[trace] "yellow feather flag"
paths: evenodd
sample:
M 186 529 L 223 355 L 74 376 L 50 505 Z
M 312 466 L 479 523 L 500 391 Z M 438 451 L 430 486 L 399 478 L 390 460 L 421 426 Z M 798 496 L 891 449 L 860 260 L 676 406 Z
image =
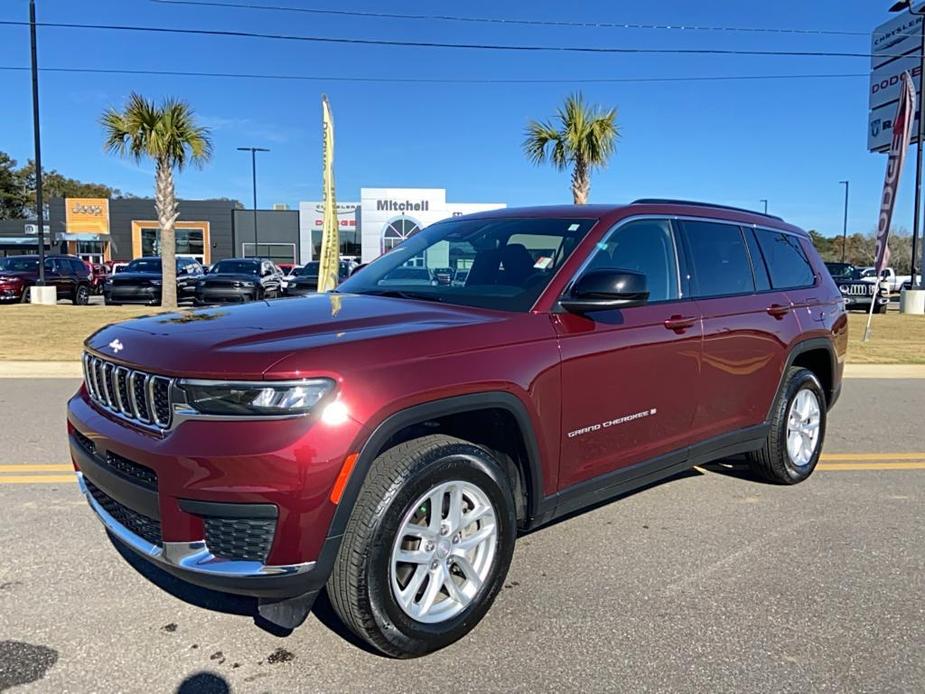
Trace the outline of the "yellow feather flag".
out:
M 339 245 L 338 222 L 336 212 L 333 161 L 334 163 L 334 127 L 332 114 L 327 97 L 322 96 L 323 151 L 323 222 L 322 241 L 319 262 L 318 293 L 332 291 L 338 283 L 339 257 Z

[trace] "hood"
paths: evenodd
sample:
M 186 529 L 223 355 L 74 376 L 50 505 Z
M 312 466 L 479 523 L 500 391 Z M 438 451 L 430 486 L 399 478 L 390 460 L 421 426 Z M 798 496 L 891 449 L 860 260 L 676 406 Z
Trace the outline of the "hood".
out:
M 0 281 L 7 280 L 20 281 L 31 280 L 35 280 L 37 276 L 36 273 L 25 271 L 6 271 L 0 270 Z
M 466 342 L 444 336 L 446 329 L 503 321 L 507 314 L 405 299 L 354 295 L 322 294 L 277 301 L 259 301 L 237 306 L 183 311 L 139 318 L 103 328 L 88 339 L 86 345 L 103 357 L 136 368 L 166 375 L 220 378 L 260 378 L 276 364 L 297 353 L 319 371 L 332 371 L 348 351 L 346 345 L 441 330 L 439 343 L 426 344 L 424 340 L 402 341 L 408 351 L 465 350 Z M 118 354 L 109 345 L 117 339 L 120 344 Z M 366 358 L 376 359 L 376 350 L 368 350 Z
M 118 284 L 137 282 L 142 280 L 146 281 L 157 280 L 162 280 L 162 273 L 158 272 L 140 272 L 136 271 L 132 272 L 124 271 L 123 272 L 117 273 L 111 276 L 112 282 Z

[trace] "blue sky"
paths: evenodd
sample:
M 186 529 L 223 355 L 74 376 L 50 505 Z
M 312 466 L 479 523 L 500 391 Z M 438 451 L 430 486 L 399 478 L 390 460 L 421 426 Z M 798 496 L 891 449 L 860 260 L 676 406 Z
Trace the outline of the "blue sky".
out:
M 737 75 L 863 74 L 870 69 L 867 58 L 838 58 L 517 53 L 279 42 L 245 38 L 198 37 L 44 28 L 39 33 L 40 65 L 50 67 L 118 68 L 364 77 L 491 78 L 562 79 L 563 83 L 521 85 L 403 84 L 42 73 L 41 86 L 44 165 L 73 177 L 100 182 L 143 196 L 153 190 L 153 168 L 120 160 L 103 152 L 98 116 L 107 105 L 120 106 L 133 88 L 149 97 L 174 96 L 187 100 L 213 132 L 215 157 L 205 170 L 191 170 L 177 179 L 181 198 L 232 196 L 250 205 L 250 161 L 238 146 L 270 147 L 258 162 L 259 206 L 320 198 L 320 94 L 330 95 L 336 122 L 336 180 L 339 199 L 358 199 L 360 186 L 446 187 L 450 201 L 544 204 L 570 201 L 568 176 L 549 167 L 535 168 L 523 158 L 520 147 L 527 119 L 551 115 L 576 78 L 635 78 Z M 863 77 L 788 80 L 581 84 L 587 100 L 618 108 L 622 138 L 610 167 L 593 176 L 591 202 L 623 202 L 639 197 L 688 197 L 760 209 L 759 199 L 769 199 L 769 210 L 799 225 L 833 235 L 841 232 L 843 195 L 839 180 L 851 180 L 850 231 L 868 232 L 875 228 L 885 160 L 866 151 L 867 78 Z M 752 33 L 565 28 L 363 18 L 165 5 L 143 0 L 38 0 L 40 21 L 151 25 L 404 40 L 554 45 L 715 48 L 868 52 L 870 37 Z M 728 0 L 564 3 L 551 1 L 442 3 L 311 0 L 251 0 L 254 4 L 560 20 L 870 31 L 888 17 L 889 0 L 783 0 L 761 3 Z M 0 147 L 22 162 L 32 154 L 31 97 L 28 72 L 0 71 Z M 28 28 L 0 26 L 0 66 L 28 66 Z M 911 151 L 893 225 L 911 228 L 913 171 Z M 27 20 L 27 0 L 0 2 L 0 20 Z

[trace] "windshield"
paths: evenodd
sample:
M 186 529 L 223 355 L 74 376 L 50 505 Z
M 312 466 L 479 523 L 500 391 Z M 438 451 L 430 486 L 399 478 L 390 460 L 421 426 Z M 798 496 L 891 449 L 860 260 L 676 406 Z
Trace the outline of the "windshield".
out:
M 38 268 L 38 261 L 36 258 L 24 257 L 13 257 L 0 258 L 0 270 L 12 272 L 37 272 Z
M 160 258 L 141 258 L 132 261 L 126 266 L 125 271 L 130 272 L 161 273 L 162 269 Z
M 448 220 L 431 226 L 410 238 L 341 284 L 338 291 L 345 293 L 387 295 L 510 311 L 528 311 L 557 271 L 597 220 L 590 219 L 536 218 L 532 219 L 496 218 L 484 219 Z
M 259 263 L 251 261 L 242 261 L 228 260 L 216 263 L 211 270 L 212 274 L 226 273 L 227 274 L 246 274 L 257 275 L 260 267 Z
M 860 279 L 860 274 L 859 270 L 849 263 L 825 263 L 825 265 L 832 277 L 836 279 Z
M 310 261 L 304 267 L 295 268 L 292 272 L 293 276 L 318 276 L 319 261 Z

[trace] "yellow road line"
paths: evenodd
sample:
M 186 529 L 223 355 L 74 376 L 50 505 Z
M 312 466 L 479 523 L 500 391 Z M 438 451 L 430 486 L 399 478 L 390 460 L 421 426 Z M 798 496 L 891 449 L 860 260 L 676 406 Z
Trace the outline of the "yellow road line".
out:
M 7 475 L 0 478 L 0 485 L 7 484 L 41 484 L 64 483 L 72 483 L 76 481 L 74 475 Z
M 30 472 L 64 472 L 73 471 L 73 466 L 69 464 L 9 464 L 11 465 L 0 464 L 0 474 Z
M 887 461 L 910 460 L 918 461 L 925 460 L 925 452 L 916 453 L 911 452 L 907 453 L 823 453 L 820 460 L 824 462 L 835 461 Z
M 894 470 L 925 470 L 925 461 L 920 462 L 913 462 L 877 463 L 873 464 L 867 463 L 822 463 L 818 465 L 816 469 L 822 471 L 871 471 Z

